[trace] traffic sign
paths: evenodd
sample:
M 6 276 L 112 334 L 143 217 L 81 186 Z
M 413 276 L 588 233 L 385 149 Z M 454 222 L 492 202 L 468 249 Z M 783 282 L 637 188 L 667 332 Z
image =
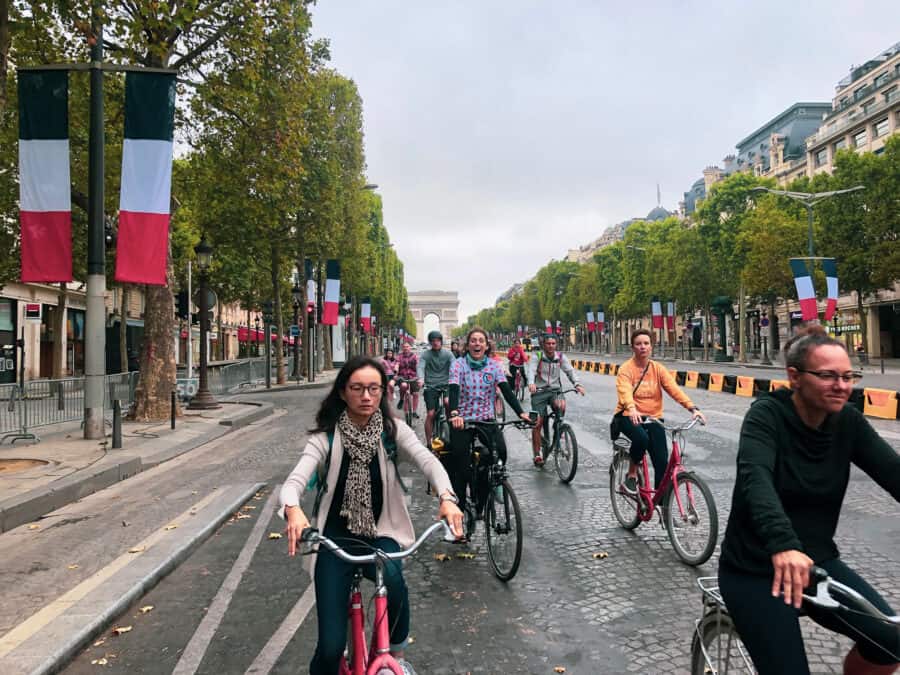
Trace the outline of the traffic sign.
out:
M 760 326 L 764 328 L 769 326 L 769 321 L 768 317 L 765 316 L 761 318 L 760 322 Z
M 295 337 L 301 336 L 300 335 L 300 327 L 297 325 L 291 325 L 290 328 L 290 336 Z

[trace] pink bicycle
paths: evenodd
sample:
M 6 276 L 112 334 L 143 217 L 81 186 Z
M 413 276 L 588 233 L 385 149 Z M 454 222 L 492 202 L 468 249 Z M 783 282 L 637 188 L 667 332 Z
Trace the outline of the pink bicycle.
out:
M 714 552 L 718 531 L 717 508 L 711 492 L 704 480 L 684 467 L 685 449 L 684 432 L 693 428 L 699 422 L 697 418 L 673 427 L 665 427 L 660 421 L 646 416 L 643 424 L 660 424 L 671 435 L 672 447 L 665 473 L 658 489 L 652 490 L 646 453 L 638 470 L 638 491 L 636 495 L 625 490 L 624 483 L 630 462 L 630 441 L 623 436 L 614 441 L 614 454 L 610 469 L 610 494 L 614 515 L 624 529 L 633 530 L 642 522 L 650 521 L 657 513 L 665 527 L 674 550 L 684 563 L 695 566 L 705 563 Z
M 370 648 L 366 649 L 365 626 L 361 589 L 362 573 L 358 568 L 351 587 L 349 602 L 349 628 L 347 650 L 340 661 L 339 675 L 404 675 L 403 669 L 390 653 L 387 588 L 384 583 L 384 566 L 387 561 L 401 560 L 413 554 L 431 535 L 440 529 L 445 534 L 453 536 L 446 521 L 441 520 L 429 527 L 408 549 L 391 554 L 376 548 L 369 555 L 350 555 L 337 544 L 311 527 L 304 531 L 300 540 L 313 544 L 321 544 L 345 562 L 357 565 L 375 564 L 375 611 Z

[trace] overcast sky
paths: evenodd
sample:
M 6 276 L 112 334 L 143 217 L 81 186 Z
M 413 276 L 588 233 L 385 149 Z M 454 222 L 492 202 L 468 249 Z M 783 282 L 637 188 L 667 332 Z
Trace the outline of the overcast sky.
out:
M 607 226 L 646 213 L 656 205 L 656 185 L 660 184 L 663 206 L 672 210 L 707 165 L 719 164 L 740 140 L 797 101 L 831 101 L 836 83 L 856 64 L 864 62 L 900 40 L 900 5 L 897 1 L 749 2 L 454 0 L 320 0 L 313 12 L 315 36 L 330 39 L 333 66 L 356 82 L 364 102 L 368 177 L 383 195 L 385 223 L 404 265 L 408 290 L 458 290 L 461 319 L 490 304 L 512 284 L 530 278 L 544 263 L 599 236 Z

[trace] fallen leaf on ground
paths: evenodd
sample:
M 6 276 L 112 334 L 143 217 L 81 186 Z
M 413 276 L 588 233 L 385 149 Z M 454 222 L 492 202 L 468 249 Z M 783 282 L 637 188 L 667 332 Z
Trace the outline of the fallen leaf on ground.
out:
M 596 552 L 592 554 L 592 558 L 596 560 L 597 559 L 604 559 L 608 558 L 608 553 L 606 552 Z
M 148 606 L 141 607 L 139 610 L 141 614 L 145 614 L 150 612 L 150 611 L 154 609 L 154 606 L 150 605 L 146 605 Z
M 476 557 L 474 553 L 468 552 L 458 552 L 456 555 L 457 558 L 462 559 L 473 559 Z
M 131 524 L 126 521 L 122 521 L 122 525 L 123 527 L 127 527 Z
M 245 519 L 246 519 L 253 517 L 249 514 L 240 513 L 236 513 L 234 516 L 236 520 Z
M 566 672 L 566 668 L 562 666 L 558 666 L 554 667 L 554 672 L 558 673 L 562 673 Z
M 140 553 L 145 551 L 147 547 L 143 546 L 138 546 L 132 548 L 128 550 L 128 553 Z
M 106 639 L 105 638 L 101 638 L 93 643 L 93 647 L 97 647 L 101 646 L 106 643 Z
M 437 553 L 435 554 L 434 555 L 434 559 L 438 561 L 444 562 L 449 561 L 451 560 L 451 556 L 445 553 Z
M 36 530 L 40 528 L 41 527 L 37 524 L 32 524 L 28 526 L 29 531 L 30 530 Z
M 95 659 L 91 661 L 92 666 L 93 665 L 107 665 L 108 662 L 106 658 L 101 658 L 99 659 Z
M 178 525 L 176 524 L 169 524 L 163 529 L 167 531 L 177 529 Z
M 252 510 L 256 509 L 256 506 L 250 505 L 244 505 L 242 508 L 245 510 Z
M 132 626 L 123 626 L 117 627 L 113 629 L 112 633 L 116 635 L 120 635 L 132 631 Z
M 268 539 L 273 540 L 282 538 L 282 534 L 276 532 L 272 532 L 268 534 Z
M 69 570 L 75 570 L 79 568 L 79 565 L 77 564 L 72 564 L 68 565 L 68 567 Z
M 190 493 L 193 495 L 197 495 L 198 493 L 199 492 L 195 490 Z

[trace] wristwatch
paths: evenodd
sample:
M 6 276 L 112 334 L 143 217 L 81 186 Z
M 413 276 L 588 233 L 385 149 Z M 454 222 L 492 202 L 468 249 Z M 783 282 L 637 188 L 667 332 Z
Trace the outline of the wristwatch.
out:
M 449 501 L 457 505 L 459 504 L 459 500 L 455 494 L 451 493 L 447 493 L 439 496 L 439 502 Z

